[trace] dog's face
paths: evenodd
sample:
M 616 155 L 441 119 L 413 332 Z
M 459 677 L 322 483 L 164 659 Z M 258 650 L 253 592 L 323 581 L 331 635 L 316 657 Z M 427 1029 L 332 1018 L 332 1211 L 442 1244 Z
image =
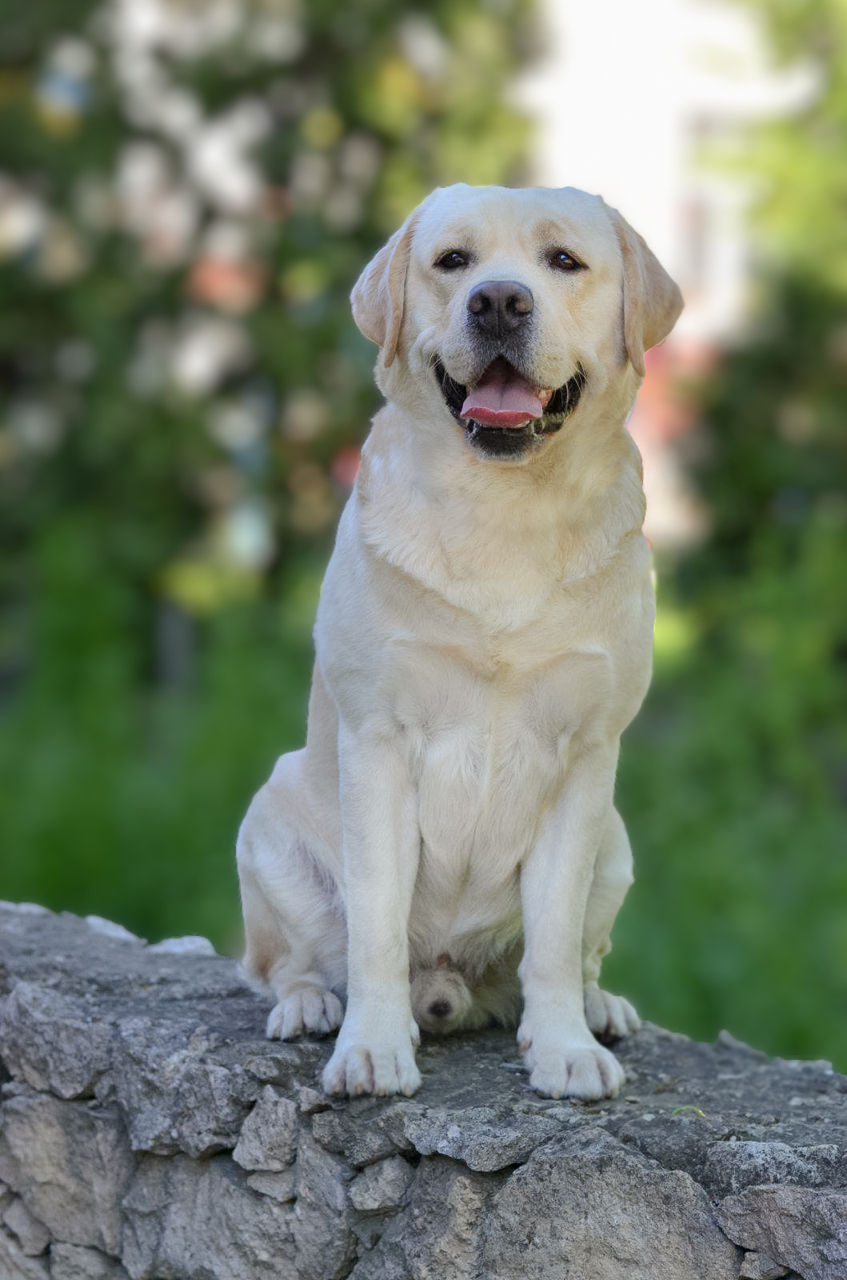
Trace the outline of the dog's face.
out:
M 576 190 L 476 188 L 461 185 L 435 191 L 410 217 L 366 269 L 352 293 L 354 316 L 362 332 L 382 348 L 379 382 L 389 399 L 406 399 L 417 414 L 434 397 L 450 430 L 462 429 L 471 451 L 491 459 L 523 462 L 547 448 L 582 400 L 606 386 L 610 372 L 630 364 L 637 374 L 644 373 L 643 352 L 669 333 L 681 306 L 679 291 L 639 236 L 599 198 Z

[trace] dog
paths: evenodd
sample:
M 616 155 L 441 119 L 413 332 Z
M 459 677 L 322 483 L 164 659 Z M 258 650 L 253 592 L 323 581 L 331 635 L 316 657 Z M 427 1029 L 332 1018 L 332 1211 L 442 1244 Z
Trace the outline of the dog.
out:
M 379 347 L 376 381 L 387 402 L 375 416 L 323 584 L 315 629 L 316 654 L 305 749 L 282 756 L 241 824 L 237 852 L 246 938 L 245 968 L 275 996 L 266 1034 L 284 1039 L 340 1031 L 322 1078 L 328 1094 L 412 1094 L 421 1082 L 414 1054 L 420 1031 L 443 1033 L 498 1023 L 515 1026 L 532 1087 L 544 1096 L 592 1099 L 615 1094 L 625 1077 L 616 1057 L 594 1037 L 626 1036 L 640 1025 L 629 1001 L 601 990 L 598 980 L 612 925 L 632 879 L 630 843 L 612 799 L 620 736 L 645 697 L 650 677 L 654 600 L 638 451 L 623 426 L 645 371 L 644 351 L 668 335 L 682 307 L 681 293 L 639 235 L 600 198 L 571 188 L 525 190 L 457 185 L 432 192 L 367 266 L 352 291 L 353 316 L 361 332 Z

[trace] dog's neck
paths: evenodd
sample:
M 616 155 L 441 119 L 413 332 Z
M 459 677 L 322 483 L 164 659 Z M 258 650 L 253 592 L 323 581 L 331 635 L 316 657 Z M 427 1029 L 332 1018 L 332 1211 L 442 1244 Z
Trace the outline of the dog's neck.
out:
M 460 427 L 449 419 L 430 423 L 418 417 L 415 432 L 410 431 L 408 411 L 388 403 L 376 416 L 362 455 L 362 466 L 353 497 L 364 541 L 370 552 L 394 565 L 449 602 L 484 617 L 494 626 L 519 626 L 559 587 L 594 576 L 614 559 L 624 539 L 640 532 L 644 516 L 640 455 L 623 425 L 630 402 L 613 402 L 611 389 L 581 405 L 541 454 L 522 465 L 504 465 L 472 454 Z

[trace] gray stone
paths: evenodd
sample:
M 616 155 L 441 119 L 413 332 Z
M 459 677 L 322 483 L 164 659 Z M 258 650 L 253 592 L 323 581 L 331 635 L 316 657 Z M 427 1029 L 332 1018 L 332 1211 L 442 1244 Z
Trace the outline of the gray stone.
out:
M 481 1222 L 488 1188 L 487 1179 L 444 1157 L 436 1156 L 421 1163 L 410 1191 L 409 1212 L 391 1219 L 381 1239 L 351 1272 L 351 1280 L 452 1280 L 500 1279 L 499 1264 L 480 1271 Z M 520 1274 L 524 1280 L 534 1272 L 528 1270 Z
M 357 1100 L 315 1115 L 312 1124 L 312 1133 L 316 1140 L 327 1149 L 342 1155 L 353 1165 L 363 1166 L 397 1153 L 402 1150 L 411 1151 L 414 1147 L 404 1133 L 411 1116 L 422 1120 L 427 1113 L 413 1102 L 397 1103 L 393 1101 L 375 1105 L 372 1099 Z
M 4 1280 L 51 1280 L 44 1259 L 27 1256 L 13 1238 L 0 1228 L 0 1277 Z
M 3 1224 L 15 1236 L 22 1251 L 29 1256 L 39 1256 L 45 1252 L 50 1241 L 50 1234 L 42 1222 L 33 1216 L 20 1198 L 14 1198 L 3 1214 Z
M 350 1200 L 354 1207 L 362 1213 L 380 1212 L 397 1208 L 402 1204 L 413 1176 L 413 1168 L 401 1156 L 394 1156 L 366 1167 L 355 1179 L 350 1188 Z
M 836 1179 L 842 1153 L 835 1144 L 792 1147 L 783 1142 L 752 1141 L 739 1140 L 714 1144 L 706 1150 L 702 1168 L 702 1179 L 706 1184 L 725 1193 L 735 1192 L 750 1186 L 773 1183 L 797 1183 L 810 1186 L 824 1186 Z
M 119 1262 L 96 1250 L 78 1246 L 58 1243 L 53 1245 L 50 1252 L 50 1280 L 129 1280 L 128 1274 Z
M 217 952 L 209 939 L 198 935 L 187 935 L 178 937 L 168 938 L 148 946 L 148 951 L 154 954 L 215 956 Z
M 120 1243 L 120 1197 L 132 1170 L 132 1159 L 120 1120 L 114 1110 L 100 1108 L 96 1104 L 62 1101 L 23 1087 L 3 1104 L 2 1170 L 4 1179 L 21 1196 L 30 1212 L 43 1223 L 52 1236 L 64 1242 L 92 1246 L 117 1255 Z
M 93 932 L 117 941 L 135 944 L 143 944 L 144 940 L 127 929 L 122 925 L 97 915 L 89 915 L 85 917 L 85 922 Z
M 45 986 L 21 981 L 6 999 L 0 1003 L 0 1055 L 12 1075 L 27 1082 L 35 1089 L 52 1092 L 62 1098 L 71 1098 L 91 1092 L 95 1082 L 109 1066 L 112 1030 L 109 1024 L 87 1011 L 82 1003 Z
M 298 1280 L 331 1280 L 346 1274 L 355 1252 L 356 1240 L 346 1216 L 347 1192 L 352 1173 L 346 1163 L 322 1149 L 308 1134 L 303 1133 L 298 1146 L 296 1168 L 296 1205 L 293 1231 L 298 1263 Z
M 245 1169 L 253 1171 L 277 1172 L 284 1169 L 293 1162 L 296 1153 L 300 1123 L 299 1109 L 296 1103 L 279 1095 L 271 1086 L 265 1086 L 250 1113 L 244 1121 L 233 1155 L 234 1160 Z
M 740 1280 L 781 1280 L 789 1274 L 788 1270 L 764 1254 L 756 1252 L 747 1252 L 744 1256 L 739 1274 Z
M 276 1041 L 265 1040 L 251 1046 L 252 1051 L 243 1057 L 243 1068 L 258 1082 L 276 1084 L 289 1093 L 298 1094 L 304 1078 L 309 1078 L 315 1075 L 325 1056 L 320 1045 L 312 1041 L 305 1041 L 289 1044 Z M 267 1011 L 263 1007 L 260 1012 L 266 1018 Z
M 304 1114 L 313 1114 L 328 1110 L 331 1104 L 326 1094 L 307 1086 L 301 1086 L 297 1092 L 298 1103 L 300 1111 Z
M 250 1190 L 243 1172 L 225 1155 L 197 1162 L 181 1154 L 170 1158 L 144 1156 L 123 1202 L 125 1228 L 121 1258 L 132 1280 L 257 1280 L 299 1280 L 293 1236 L 294 1211 Z
M 847 1211 L 847 1081 L 824 1063 L 780 1062 L 725 1036 L 707 1046 L 649 1025 L 615 1047 L 628 1075 L 625 1095 L 595 1103 L 540 1098 L 530 1089 L 510 1032 L 488 1031 L 442 1039 L 424 1037 L 418 1057 L 424 1083 L 414 1098 L 332 1099 L 321 1093 L 320 1072 L 332 1047 L 327 1041 L 269 1042 L 263 1034 L 269 1003 L 246 986 L 237 964 L 225 957 L 146 947 L 116 930 L 98 931 L 71 915 L 0 908 L 0 993 L 7 1019 L 0 1055 L 0 1280 L 133 1280 L 429 1280 L 512 1280 L 521 1277 L 591 1280 L 736 1280 L 742 1266 L 762 1280 L 770 1267 L 804 1280 L 845 1280 L 843 1221 Z
M 123 1019 L 117 1029 L 115 1054 L 121 1069 L 115 1072 L 110 1086 L 127 1124 L 132 1150 L 166 1154 L 182 1151 L 196 1158 L 233 1147 L 257 1089 L 253 1080 L 239 1064 L 231 1069 L 205 1052 L 202 1037 L 197 1047 L 191 1047 L 191 1037 L 186 1026 L 165 1036 L 151 1018 Z
M 737 1280 L 741 1255 L 716 1227 L 707 1194 L 686 1173 L 665 1170 L 602 1133 L 571 1133 L 540 1148 L 509 1179 L 493 1199 L 483 1227 L 483 1272 L 505 1280 L 589 1280 Z
M 411 1115 L 404 1124 L 404 1133 L 416 1150 L 425 1155 L 436 1153 L 459 1160 L 475 1171 L 491 1172 L 522 1162 L 538 1145 L 561 1132 L 560 1122 L 541 1116 L 522 1114 L 512 1116 L 488 1107 L 477 1107 L 463 1111 L 460 1122 L 443 1109 L 433 1109 L 419 1116 Z
M 847 1194 L 844 1190 L 816 1189 L 799 1186 L 756 1186 L 724 1199 L 717 1211 L 718 1223 L 729 1238 L 749 1250 L 764 1253 L 777 1263 L 797 1272 L 806 1280 L 843 1280 L 847 1273 Z
M 249 1187 L 261 1194 L 266 1195 L 281 1203 L 287 1203 L 293 1201 L 296 1197 L 296 1175 L 293 1167 L 283 1171 L 274 1173 L 264 1173 L 260 1172 L 249 1174 L 246 1180 Z

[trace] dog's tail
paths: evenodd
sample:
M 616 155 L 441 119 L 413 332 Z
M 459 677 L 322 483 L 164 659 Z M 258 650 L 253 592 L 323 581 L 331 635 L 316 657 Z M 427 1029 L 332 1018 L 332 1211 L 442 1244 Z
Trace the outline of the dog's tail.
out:
M 413 970 L 411 982 L 411 1000 L 413 1016 L 421 1029 L 437 1034 L 455 1030 L 466 1024 L 473 1005 L 473 997 L 461 972 L 452 963 L 449 956 L 441 955 L 433 965 Z

